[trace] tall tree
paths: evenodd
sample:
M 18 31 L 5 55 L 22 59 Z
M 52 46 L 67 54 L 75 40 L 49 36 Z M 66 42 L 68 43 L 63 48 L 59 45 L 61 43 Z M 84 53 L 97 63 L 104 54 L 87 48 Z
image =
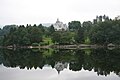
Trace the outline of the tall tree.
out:
M 31 41 L 31 43 L 38 43 L 42 41 L 42 31 L 37 27 L 33 27 L 30 32 L 29 36 Z
M 108 20 L 110 21 L 105 21 L 100 23 L 94 24 L 90 31 L 89 36 L 92 42 L 92 43 L 99 44 L 110 44 L 108 43 L 120 44 L 120 35 L 119 37 L 120 33 L 120 21 Z
M 38 29 L 39 27 L 43 34 L 45 31 L 44 26 L 41 24 L 39 24 L 38 27 Z
M 49 28 L 50 35 L 51 34 L 55 32 L 54 26 L 52 24 Z
M 72 31 L 78 30 L 81 26 L 81 25 L 80 21 L 72 21 L 68 23 L 69 30 Z
M 81 28 L 79 28 L 77 32 L 75 37 L 75 41 L 78 43 L 83 43 L 84 41 L 84 31 L 82 26 Z

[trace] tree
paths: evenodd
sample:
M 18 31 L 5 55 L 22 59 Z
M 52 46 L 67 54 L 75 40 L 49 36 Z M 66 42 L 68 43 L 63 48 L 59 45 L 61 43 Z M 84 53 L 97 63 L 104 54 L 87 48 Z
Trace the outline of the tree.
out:
M 32 43 L 36 43 L 34 42 L 38 43 L 42 41 L 42 31 L 37 27 L 32 27 L 32 28 L 29 34 L 30 42 Z
M 48 30 L 49 30 L 50 35 L 51 34 L 55 32 L 54 26 L 52 25 L 51 25 Z
M 92 26 L 92 22 L 90 21 L 84 21 L 82 25 L 83 29 L 87 31 L 89 31 Z
M 74 39 L 72 38 L 74 38 L 74 34 L 68 31 L 63 31 L 65 32 L 61 31 L 57 31 L 59 32 L 54 32 L 52 36 L 52 40 L 54 43 L 65 44 L 73 44 L 74 43 Z
M 30 37 L 29 39 L 28 35 L 29 37 L 27 29 L 24 27 L 19 27 L 17 31 L 16 32 L 17 35 L 19 35 L 19 37 L 17 37 L 17 44 L 20 46 L 30 45 L 31 44 L 30 41 Z
M 32 44 L 33 43 L 38 43 L 42 41 L 42 34 L 43 36 L 41 29 L 34 25 L 35 26 L 29 26 L 28 24 L 26 28 L 24 25 L 21 25 L 17 28 L 11 28 L 9 33 L 6 35 L 5 35 L 3 40 L 4 46 L 8 46 L 12 45 L 15 46 L 13 45 L 18 46 L 27 46 Z
M 120 44 L 120 21 L 108 20 L 110 21 L 105 21 L 100 23 L 94 24 L 93 27 L 92 26 L 89 34 L 90 40 L 93 42 L 91 43 L 100 44 L 110 44 L 108 43 Z
M 60 42 L 61 34 L 60 32 L 54 32 L 52 35 L 52 42 L 57 43 L 59 43 Z
M 77 32 L 75 37 L 75 41 L 78 43 L 83 43 L 84 41 L 84 32 L 82 27 L 80 28 L 79 28 Z
M 78 30 L 81 26 L 81 25 L 80 21 L 72 21 L 68 23 L 69 30 L 72 31 Z
M 92 25 L 93 25 L 91 21 L 87 21 L 83 22 L 82 26 L 84 31 L 84 35 L 85 43 L 88 42 L 90 42 L 89 36 L 89 32 L 92 27 Z
M 63 32 L 61 34 L 60 41 L 61 39 L 60 44 L 70 44 L 74 43 L 73 39 L 74 41 L 73 37 L 74 37 L 72 33 L 67 31 Z
M 44 26 L 41 24 L 39 24 L 38 27 L 38 29 L 39 27 L 43 34 L 45 31 Z
M 14 29 L 18 27 L 17 25 L 6 25 L 3 27 L 4 28 L 0 30 L 0 36 L 4 37 L 2 36 L 9 34 L 11 28 Z

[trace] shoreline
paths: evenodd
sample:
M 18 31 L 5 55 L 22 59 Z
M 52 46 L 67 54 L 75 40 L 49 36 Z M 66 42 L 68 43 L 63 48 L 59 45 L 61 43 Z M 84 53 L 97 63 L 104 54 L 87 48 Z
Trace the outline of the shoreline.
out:
M 94 44 L 94 45 L 80 44 L 77 45 L 75 44 L 71 45 L 52 45 L 38 46 L 17 46 L 19 47 L 13 46 L 0 46 L 0 48 L 11 49 L 23 48 L 26 49 L 34 49 L 34 48 L 38 49 L 36 48 L 41 49 L 50 49 L 48 48 L 57 49 L 85 49 L 89 48 L 93 49 L 100 48 L 110 48 L 108 49 L 120 48 L 120 45 L 109 45 L 111 46 L 107 45 L 108 46 L 102 45 L 98 45 Z

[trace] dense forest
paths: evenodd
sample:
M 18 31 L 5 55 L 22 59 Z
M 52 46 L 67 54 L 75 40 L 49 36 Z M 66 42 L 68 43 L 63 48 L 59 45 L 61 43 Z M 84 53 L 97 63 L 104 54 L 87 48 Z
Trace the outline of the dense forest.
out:
M 3 46 L 23 46 L 38 45 L 42 45 L 59 44 L 94 44 L 105 45 L 110 44 L 110 43 L 119 45 L 120 43 L 120 20 L 110 19 L 108 16 L 104 15 L 102 16 L 97 16 L 96 19 L 95 18 L 92 23 L 91 21 L 86 21 L 82 23 L 79 21 L 72 21 L 68 23 L 68 30 L 66 31 L 55 31 L 53 25 L 46 27 L 41 24 L 37 25 L 36 24 L 32 25 L 28 24 L 26 26 L 24 25 L 7 25 L 0 29 L 0 45 Z

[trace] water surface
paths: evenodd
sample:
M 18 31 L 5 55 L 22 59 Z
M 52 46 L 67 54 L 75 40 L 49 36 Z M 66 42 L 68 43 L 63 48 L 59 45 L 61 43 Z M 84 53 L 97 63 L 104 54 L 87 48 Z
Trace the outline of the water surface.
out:
M 0 80 L 120 80 L 120 50 L 118 49 L 109 50 L 107 49 L 94 49 L 76 50 L 55 50 L 49 49 L 45 50 L 41 49 L 40 50 L 34 49 L 23 49 L 9 50 L 4 49 L 0 50 Z

